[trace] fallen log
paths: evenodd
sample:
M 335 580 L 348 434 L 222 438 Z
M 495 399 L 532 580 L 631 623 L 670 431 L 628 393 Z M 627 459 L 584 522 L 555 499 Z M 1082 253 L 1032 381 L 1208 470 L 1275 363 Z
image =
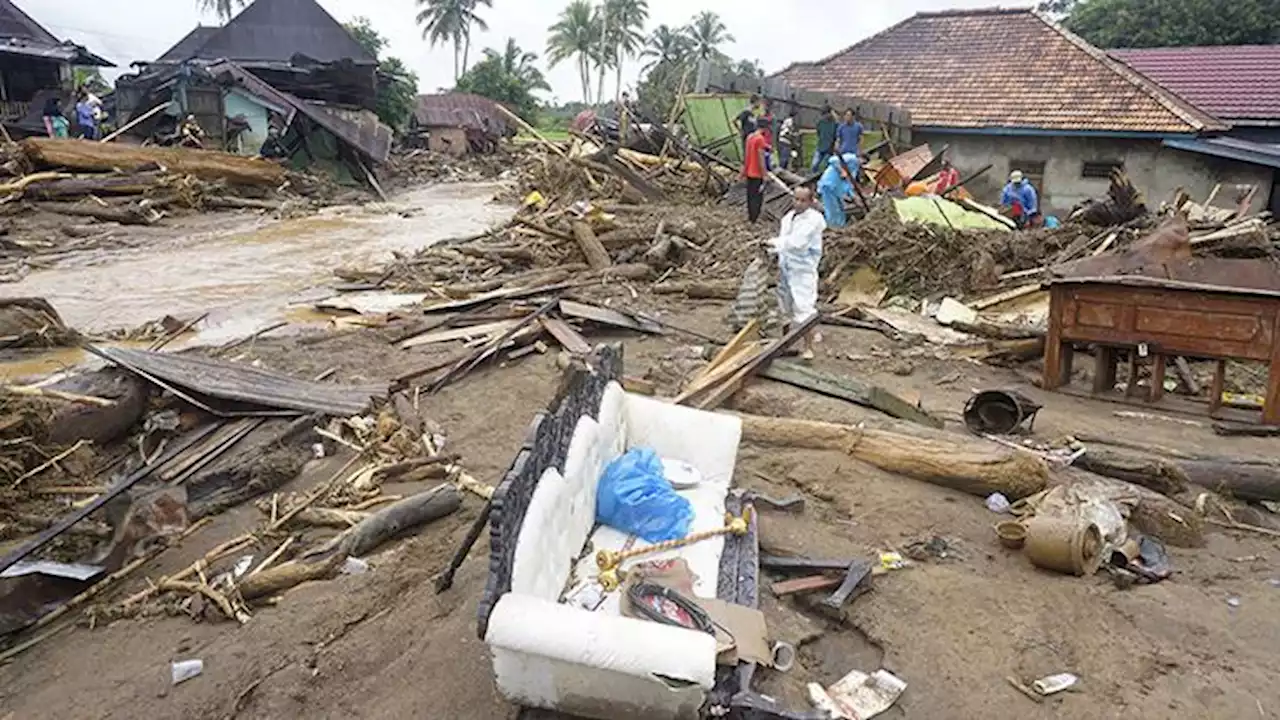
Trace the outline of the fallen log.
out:
M 599 271 L 604 270 L 613 264 L 608 253 L 596 237 L 589 224 L 584 221 L 575 221 L 572 226 L 573 232 L 577 243 L 586 258 L 589 265 L 593 270 Z
M 282 202 L 262 199 L 215 195 L 203 197 L 202 202 L 206 207 L 220 209 L 250 209 L 277 212 L 282 210 L 286 204 Z
M 368 554 L 387 541 L 394 538 L 411 529 L 424 525 L 453 513 L 461 507 L 461 494 L 452 484 L 442 484 L 433 489 L 410 497 L 395 503 L 375 513 L 358 524 L 340 540 L 338 547 L 340 555 L 361 556 Z
M 656 294 L 682 294 L 691 299 L 707 299 L 730 300 L 736 299 L 739 289 L 735 283 L 727 282 L 720 283 L 692 281 L 683 281 L 681 282 L 665 282 L 653 286 L 652 291 Z
M 1049 475 L 1048 467 L 1041 459 L 1031 454 L 976 438 L 922 427 L 905 422 L 887 420 L 855 426 L 805 420 L 743 415 L 743 439 L 765 445 L 842 452 L 887 471 L 982 497 L 998 492 L 1014 500 L 1032 495 L 1046 488 Z
M 1119 479 L 1170 495 L 1185 490 L 1188 484 L 1198 485 L 1221 495 L 1247 501 L 1269 501 L 1280 502 L 1280 462 L 1265 459 L 1251 460 L 1233 460 L 1226 458 L 1192 458 L 1168 456 L 1153 449 L 1149 451 L 1127 451 L 1109 448 L 1102 450 L 1091 447 L 1076 464 L 1080 467 L 1100 475 Z
M 279 593 L 306 582 L 334 577 L 345 561 L 346 556 L 339 553 L 334 553 L 323 559 L 310 561 L 291 561 L 244 578 L 237 588 L 244 601 L 250 601 Z
M 38 202 L 33 204 L 36 209 L 46 212 L 74 217 L 89 217 L 106 222 L 113 222 L 125 225 L 139 225 L 148 226 L 154 224 L 155 215 L 140 208 L 128 206 L 122 207 L 106 207 L 89 203 L 77 204 L 58 202 Z
M 164 175 L 158 172 L 144 172 L 140 173 L 87 176 L 55 179 L 29 184 L 23 192 L 24 197 L 48 200 L 91 195 L 100 196 L 122 196 L 143 194 L 157 187 Z
M 151 164 L 159 165 L 171 173 L 188 174 L 207 180 L 224 180 L 234 183 L 277 186 L 286 181 L 285 169 L 275 163 L 223 152 L 183 148 L 149 147 L 108 143 L 92 143 L 52 138 L 28 138 L 19 144 L 32 165 L 45 168 L 64 168 L 94 172 L 110 172 L 118 170 L 129 170 Z

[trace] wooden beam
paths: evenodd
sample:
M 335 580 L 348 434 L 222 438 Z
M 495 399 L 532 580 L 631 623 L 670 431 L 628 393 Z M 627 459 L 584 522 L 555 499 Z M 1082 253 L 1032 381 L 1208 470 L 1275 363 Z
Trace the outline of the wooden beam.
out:
M 816 313 L 802 323 L 795 325 L 787 335 L 772 343 L 753 358 L 739 371 L 727 380 L 710 389 L 707 394 L 692 404 L 699 409 L 710 410 L 718 407 L 741 388 L 749 378 L 777 357 L 819 323 L 820 315 Z
M 599 271 L 604 270 L 612 265 L 612 261 L 607 251 L 596 237 L 589 224 L 584 221 L 575 221 L 572 225 L 575 240 L 583 252 L 590 267 L 594 270 Z
M 868 383 L 851 376 L 838 376 L 793 363 L 775 363 L 759 372 L 763 377 L 881 411 L 893 417 L 910 421 L 925 426 L 941 429 L 944 425 L 943 421 L 934 417 L 918 407 L 882 387 Z

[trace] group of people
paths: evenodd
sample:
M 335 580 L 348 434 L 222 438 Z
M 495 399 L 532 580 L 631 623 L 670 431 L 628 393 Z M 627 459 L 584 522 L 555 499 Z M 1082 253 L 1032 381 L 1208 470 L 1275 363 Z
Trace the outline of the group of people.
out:
M 101 137 L 101 124 L 105 117 L 101 100 L 87 88 L 82 87 L 77 91 L 74 109 L 76 136 L 95 141 Z M 71 137 L 71 124 L 61 107 L 61 98 L 52 95 L 46 102 L 41 114 L 48 137 Z
M 844 202 L 855 198 L 855 183 L 861 167 L 860 146 L 864 128 L 853 108 L 846 110 L 842 122 L 838 120 L 835 112 L 829 105 L 823 107 L 818 124 L 818 144 L 813 157 L 811 171 L 824 170 L 817 186 L 826 226 L 842 227 L 847 223 Z M 774 169 L 774 120 L 769 105 L 753 94 L 748 105 L 737 118 L 744 151 L 743 174 L 746 180 L 748 219 L 755 223 L 762 212 L 765 192 L 764 185 Z M 788 168 L 797 153 L 794 148 L 799 133 L 793 106 L 779 128 L 777 140 L 777 156 L 781 160 L 779 167 Z

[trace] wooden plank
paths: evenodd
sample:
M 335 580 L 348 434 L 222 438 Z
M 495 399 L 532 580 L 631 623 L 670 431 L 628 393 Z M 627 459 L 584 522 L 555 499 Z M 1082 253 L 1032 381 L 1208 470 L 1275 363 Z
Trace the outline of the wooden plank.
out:
M 742 348 L 757 342 L 760 332 L 759 320 L 753 318 L 747 324 L 730 342 L 721 349 L 711 361 L 700 376 L 704 376 L 720 366 L 727 360 L 740 352 Z
M 761 344 L 754 343 L 740 347 L 734 355 L 726 359 L 716 368 L 709 372 L 705 372 L 692 380 L 682 393 L 673 400 L 677 404 L 684 404 L 704 390 L 740 371 L 756 356 L 761 348 Z
M 607 251 L 600 242 L 588 223 L 584 221 L 575 221 L 572 225 L 574 236 L 578 245 L 583 252 L 590 267 L 597 271 L 604 270 L 612 265 L 612 261 Z
M 519 299 L 541 294 L 561 291 L 573 287 L 569 282 L 528 288 L 521 288 L 503 289 L 481 294 L 468 299 L 443 303 L 422 308 L 424 315 L 439 312 L 465 310 L 499 300 L 510 299 Z
M 559 311 L 563 315 L 630 330 L 652 334 L 663 334 L 662 328 L 656 323 L 617 311 L 589 304 L 568 300 L 561 300 L 559 304 Z
M 400 349 L 409 349 L 420 346 L 437 343 L 468 339 L 504 332 L 520 322 L 518 320 L 503 320 L 478 325 L 452 328 L 446 330 L 432 331 L 410 337 L 397 344 Z
M 702 398 L 693 404 L 697 409 L 712 410 L 718 407 L 741 388 L 749 378 L 777 357 L 819 323 L 820 315 L 816 313 L 802 323 L 793 325 L 792 329 L 782 338 L 772 343 L 752 359 L 735 375 L 713 388 Z
M 589 342 L 563 319 L 551 317 L 543 317 L 538 320 L 545 330 L 561 344 L 569 352 L 576 355 L 586 355 L 590 353 L 592 348 Z
M 88 346 L 90 351 L 111 362 L 144 377 L 153 382 L 157 380 L 176 388 L 184 388 L 195 395 L 280 409 L 343 416 L 360 415 L 369 408 L 373 397 L 385 397 L 388 391 L 387 383 L 350 386 L 301 380 L 278 373 L 246 365 L 188 355 L 165 354 L 124 348 Z
M 777 381 L 881 411 L 893 417 L 936 428 L 944 427 L 943 421 L 932 416 L 918 407 L 882 387 L 848 376 L 838 376 L 793 363 L 775 363 L 759 372 L 762 377 Z
M 843 578 L 834 576 L 817 575 L 776 582 L 772 583 L 770 587 L 772 593 L 778 597 L 782 597 L 800 593 L 833 590 L 842 583 Z

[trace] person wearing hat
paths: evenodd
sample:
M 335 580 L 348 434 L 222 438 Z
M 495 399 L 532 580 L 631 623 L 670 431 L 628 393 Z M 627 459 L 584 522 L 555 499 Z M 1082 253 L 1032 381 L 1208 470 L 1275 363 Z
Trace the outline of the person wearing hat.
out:
M 1010 215 L 1020 229 L 1035 225 L 1039 217 L 1038 196 L 1034 186 L 1026 180 L 1022 172 L 1015 169 L 1011 174 L 1009 182 L 1002 191 L 1001 206 L 1007 208 Z

